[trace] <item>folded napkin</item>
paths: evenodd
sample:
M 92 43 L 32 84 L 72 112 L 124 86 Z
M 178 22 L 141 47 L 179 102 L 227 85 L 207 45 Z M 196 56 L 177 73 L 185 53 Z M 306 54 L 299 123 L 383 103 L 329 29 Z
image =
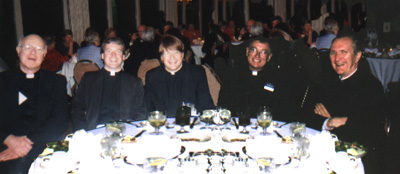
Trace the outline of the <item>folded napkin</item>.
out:
M 336 154 L 335 149 L 335 139 L 334 139 L 329 131 L 323 131 L 314 135 L 309 135 L 308 137 L 310 141 L 309 152 L 310 152 L 310 156 L 314 156 L 316 159 L 320 159 L 321 160 L 326 161 L 330 159 Z
M 68 153 L 70 153 L 73 159 L 78 161 L 83 159 L 87 159 L 100 158 L 101 150 L 101 146 L 100 141 L 102 137 L 103 136 L 99 134 L 97 135 L 93 135 L 92 133 L 88 133 L 84 130 L 79 130 L 74 133 L 74 134 L 72 138 L 69 143 L 69 149 Z

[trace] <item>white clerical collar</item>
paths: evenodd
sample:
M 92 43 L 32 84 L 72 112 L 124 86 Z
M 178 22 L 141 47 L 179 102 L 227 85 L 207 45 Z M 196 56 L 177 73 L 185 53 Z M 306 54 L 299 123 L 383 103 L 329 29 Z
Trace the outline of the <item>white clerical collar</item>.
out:
M 175 75 L 176 73 L 177 72 L 181 69 L 183 65 L 181 64 L 177 69 L 172 71 L 167 69 L 167 67 L 165 67 L 165 70 L 171 74 L 171 75 Z
M 120 69 L 116 71 L 114 70 L 110 70 L 105 67 L 104 68 L 105 70 L 109 72 L 110 72 L 110 76 L 115 76 L 116 74 L 117 73 L 121 71 L 121 69 Z
M 348 75 L 349 76 L 343 77 L 339 76 L 339 77 L 341 81 L 345 80 L 349 78 L 354 74 L 356 73 L 354 72 L 356 72 L 358 68 L 356 68 L 353 72 Z
M 252 71 L 252 75 L 254 76 L 258 76 L 258 71 Z
M 33 79 L 35 76 L 35 74 L 26 74 L 26 79 Z

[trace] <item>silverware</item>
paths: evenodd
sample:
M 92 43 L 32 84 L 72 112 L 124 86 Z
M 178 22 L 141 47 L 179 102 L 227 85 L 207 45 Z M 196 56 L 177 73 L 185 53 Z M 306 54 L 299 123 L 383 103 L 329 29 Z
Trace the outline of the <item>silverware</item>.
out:
M 289 124 L 289 122 L 288 122 L 286 123 L 285 123 L 276 127 L 280 128 L 284 126 L 285 125 Z
M 237 121 L 236 118 L 232 118 L 235 125 L 236 129 L 239 129 L 239 126 Z
M 196 120 L 197 122 L 198 117 L 195 117 L 193 121 L 190 125 L 190 129 L 192 129 L 194 127 Z
M 273 130 L 277 136 L 283 139 L 283 137 L 278 131 L 274 130 Z
M 147 129 L 143 129 L 143 130 L 139 132 L 139 133 L 134 136 L 134 138 L 137 138 L 141 136 L 146 130 Z

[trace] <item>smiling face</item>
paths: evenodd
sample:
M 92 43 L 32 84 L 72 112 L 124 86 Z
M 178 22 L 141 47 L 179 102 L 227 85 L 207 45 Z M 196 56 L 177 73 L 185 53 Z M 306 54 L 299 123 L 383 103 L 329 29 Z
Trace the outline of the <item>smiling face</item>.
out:
M 105 68 L 106 69 L 109 71 L 120 71 L 121 69 L 122 62 L 124 61 L 124 56 L 123 54 L 124 50 L 123 46 L 118 44 L 114 42 L 110 42 L 110 43 L 105 45 L 104 49 L 104 53 L 102 55 L 102 59 L 104 60 Z
M 20 60 L 20 70 L 27 74 L 32 74 L 36 72 L 40 69 L 41 63 L 42 63 L 47 52 L 46 49 L 45 44 L 43 40 L 40 36 L 36 35 L 29 35 L 22 40 L 20 44 L 16 49 Z
M 179 51 L 180 50 L 174 49 L 164 49 L 164 51 L 162 53 L 161 59 L 164 64 L 166 69 L 169 71 L 174 71 L 178 70 L 181 67 L 184 55 L 184 53 Z
M 249 66 L 250 70 L 255 71 L 260 71 L 266 64 L 271 59 L 272 55 L 270 52 L 269 44 L 267 43 L 262 43 L 258 41 L 254 41 L 250 46 L 246 48 L 246 53 L 249 64 Z
M 332 44 L 330 54 L 330 58 L 332 66 L 336 73 L 342 77 L 346 77 L 356 70 L 358 66 L 358 61 L 360 60 L 361 56 L 361 52 L 355 53 L 354 52 L 353 44 L 353 40 L 349 38 L 342 38 L 335 40 Z

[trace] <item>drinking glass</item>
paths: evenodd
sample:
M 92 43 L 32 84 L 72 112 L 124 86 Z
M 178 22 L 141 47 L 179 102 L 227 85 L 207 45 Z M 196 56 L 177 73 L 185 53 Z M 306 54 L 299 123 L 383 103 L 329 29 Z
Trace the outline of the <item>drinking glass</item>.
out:
M 216 112 L 215 111 L 215 110 L 210 109 L 208 110 L 203 110 L 203 112 L 201 116 L 200 115 L 200 119 L 201 121 L 206 123 L 206 126 L 205 127 L 201 127 L 201 129 L 208 129 L 210 124 L 213 119 L 213 116 L 214 118 Z
M 190 124 L 191 108 L 187 106 L 182 106 L 177 108 L 175 116 L 175 123 L 181 126 L 181 129 L 176 132 L 179 133 L 186 133 L 189 132 L 184 129 L 185 124 L 186 125 L 188 125 Z
M 276 167 L 275 161 L 274 158 L 268 157 L 261 157 L 257 159 L 257 163 L 261 172 L 264 173 L 272 173 Z
M 304 137 L 296 137 L 294 140 L 296 147 L 296 148 L 295 152 L 294 157 L 299 159 L 300 163 L 302 159 L 307 158 L 308 158 L 309 154 L 309 152 L 308 151 L 310 142 L 308 138 Z
M 251 124 L 250 121 L 250 117 L 247 111 L 238 111 L 237 114 L 239 118 L 239 125 L 242 126 L 243 126 L 243 130 L 241 131 L 240 132 L 240 133 L 247 134 L 250 132 L 247 130 L 246 131 L 246 126 Z
M 146 158 L 143 164 L 143 167 L 147 174 L 148 173 L 162 173 L 162 172 L 165 168 L 167 161 L 167 159 L 166 158 L 158 157 L 148 157 L 150 158 Z
M 197 111 L 196 107 L 195 109 L 195 104 L 191 103 L 186 103 L 188 102 L 185 103 L 184 101 L 183 106 L 187 106 L 187 107 L 191 108 L 191 116 L 198 116 Z
M 102 152 L 101 154 L 103 158 L 108 158 L 115 159 L 121 156 L 121 140 L 123 140 L 119 137 L 113 136 L 109 136 L 111 137 L 105 137 L 100 140 L 101 148 L 102 148 Z
M 305 133 L 305 127 L 306 127 L 305 123 L 295 122 L 291 123 L 290 124 L 290 132 L 292 137 L 304 137 Z
M 227 129 L 229 130 L 230 128 L 226 126 L 227 122 L 228 124 L 231 120 L 231 112 L 229 110 L 225 109 L 220 109 L 218 113 L 220 120 L 224 126 L 225 127 L 221 129 Z
M 126 130 L 126 126 L 125 123 L 121 122 L 114 122 L 110 123 L 107 123 L 106 126 L 106 134 L 107 136 L 118 137 L 124 137 L 125 135 Z
M 258 110 L 257 117 L 258 124 L 263 128 L 263 132 L 262 130 L 261 135 L 269 135 L 266 130 L 270 125 L 272 121 L 272 117 L 271 110 L 267 107 L 263 106 Z
M 156 111 L 152 111 L 148 117 L 148 120 L 151 126 L 155 128 L 155 132 L 149 133 L 152 134 L 156 135 L 160 135 L 163 133 L 159 131 L 159 129 L 160 127 L 165 124 L 167 118 L 165 112 L 157 110 Z

